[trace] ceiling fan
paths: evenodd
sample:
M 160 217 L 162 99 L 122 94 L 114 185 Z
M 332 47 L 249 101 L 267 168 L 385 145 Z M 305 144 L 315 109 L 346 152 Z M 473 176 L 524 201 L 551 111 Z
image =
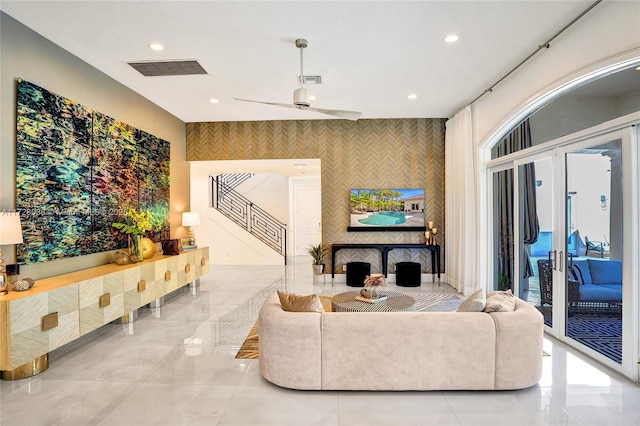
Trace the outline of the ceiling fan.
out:
M 317 108 L 310 107 L 310 99 L 308 90 L 304 87 L 305 77 L 303 70 L 303 49 L 307 47 L 308 43 L 306 39 L 296 39 L 295 44 L 300 51 L 300 74 L 298 78 L 300 87 L 294 90 L 293 97 L 293 104 L 287 104 L 270 102 L 266 102 L 246 99 L 234 98 L 233 99 L 246 102 L 250 102 L 296 109 L 313 111 L 333 116 L 341 119 L 356 120 L 363 114 L 360 112 L 341 110 Z

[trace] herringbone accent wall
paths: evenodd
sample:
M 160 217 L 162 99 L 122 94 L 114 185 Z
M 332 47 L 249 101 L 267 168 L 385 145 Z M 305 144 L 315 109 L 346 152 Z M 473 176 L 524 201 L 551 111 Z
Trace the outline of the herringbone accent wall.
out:
M 345 120 L 325 120 L 187 123 L 187 161 L 278 159 L 289 158 L 317 158 L 321 159 L 323 243 L 327 245 L 334 243 L 424 243 L 423 232 L 346 232 L 349 221 L 349 190 L 357 188 L 424 188 L 426 200 L 426 220 L 433 220 L 438 230 L 438 241 L 441 245 L 444 260 L 445 222 L 444 119 L 367 119 L 354 122 Z M 353 260 L 370 262 L 374 273 L 381 272 L 380 257 L 377 250 L 342 250 L 337 254 L 336 265 L 331 265 L 337 273 L 342 273 L 342 265 Z M 425 250 L 394 250 L 390 252 L 389 272 L 394 272 L 393 263 L 400 261 L 419 260 L 425 273 L 431 271 L 430 254 Z

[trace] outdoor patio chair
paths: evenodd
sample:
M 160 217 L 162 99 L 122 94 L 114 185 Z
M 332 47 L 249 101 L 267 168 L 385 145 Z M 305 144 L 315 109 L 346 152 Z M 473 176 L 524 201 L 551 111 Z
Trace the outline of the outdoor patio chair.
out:
M 585 235 L 585 239 L 586 247 L 585 256 L 587 256 L 589 252 L 590 251 L 594 252 L 599 253 L 601 258 L 605 257 L 604 256 L 604 247 L 602 242 L 598 241 L 590 241 L 588 237 L 586 236 Z

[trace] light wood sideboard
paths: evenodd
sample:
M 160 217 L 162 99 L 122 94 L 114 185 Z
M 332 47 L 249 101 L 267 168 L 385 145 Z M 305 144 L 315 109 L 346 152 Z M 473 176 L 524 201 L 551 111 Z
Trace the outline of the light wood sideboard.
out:
M 125 265 L 109 264 L 52 277 L 38 280 L 32 288 L 23 292 L 12 292 L 0 297 L 0 371 L 7 372 L 23 367 L 56 349 L 108 323 L 121 318 L 127 314 L 207 274 L 209 266 L 209 250 L 207 246 L 172 256 L 157 255 L 140 263 Z

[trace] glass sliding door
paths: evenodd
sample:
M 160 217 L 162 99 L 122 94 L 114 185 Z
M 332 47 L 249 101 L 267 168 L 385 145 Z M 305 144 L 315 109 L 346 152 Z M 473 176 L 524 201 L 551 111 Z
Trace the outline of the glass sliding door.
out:
M 556 187 L 554 183 L 554 157 L 547 155 L 532 160 L 517 163 L 518 177 L 518 263 L 518 270 L 517 295 L 537 308 L 544 315 L 546 326 L 553 327 L 553 271 L 555 258 L 554 245 L 554 207 L 553 198 Z
M 566 205 L 564 217 L 566 221 L 565 261 L 566 299 L 564 335 L 569 339 L 587 347 L 617 364 L 622 364 L 622 318 L 623 294 L 622 290 L 624 238 L 623 215 L 623 181 L 622 140 L 613 138 L 605 141 L 600 140 L 593 144 L 583 143 L 563 149 Z
M 492 254 L 491 275 L 493 289 L 512 289 L 514 294 L 536 307 L 544 316 L 545 332 L 598 361 L 634 380 L 640 377 L 638 326 L 640 322 L 640 213 L 640 122 L 613 123 L 609 129 L 604 127 L 548 143 L 545 147 L 509 154 L 509 158 L 492 160 L 487 170 L 488 194 L 491 204 L 490 237 L 486 243 Z

